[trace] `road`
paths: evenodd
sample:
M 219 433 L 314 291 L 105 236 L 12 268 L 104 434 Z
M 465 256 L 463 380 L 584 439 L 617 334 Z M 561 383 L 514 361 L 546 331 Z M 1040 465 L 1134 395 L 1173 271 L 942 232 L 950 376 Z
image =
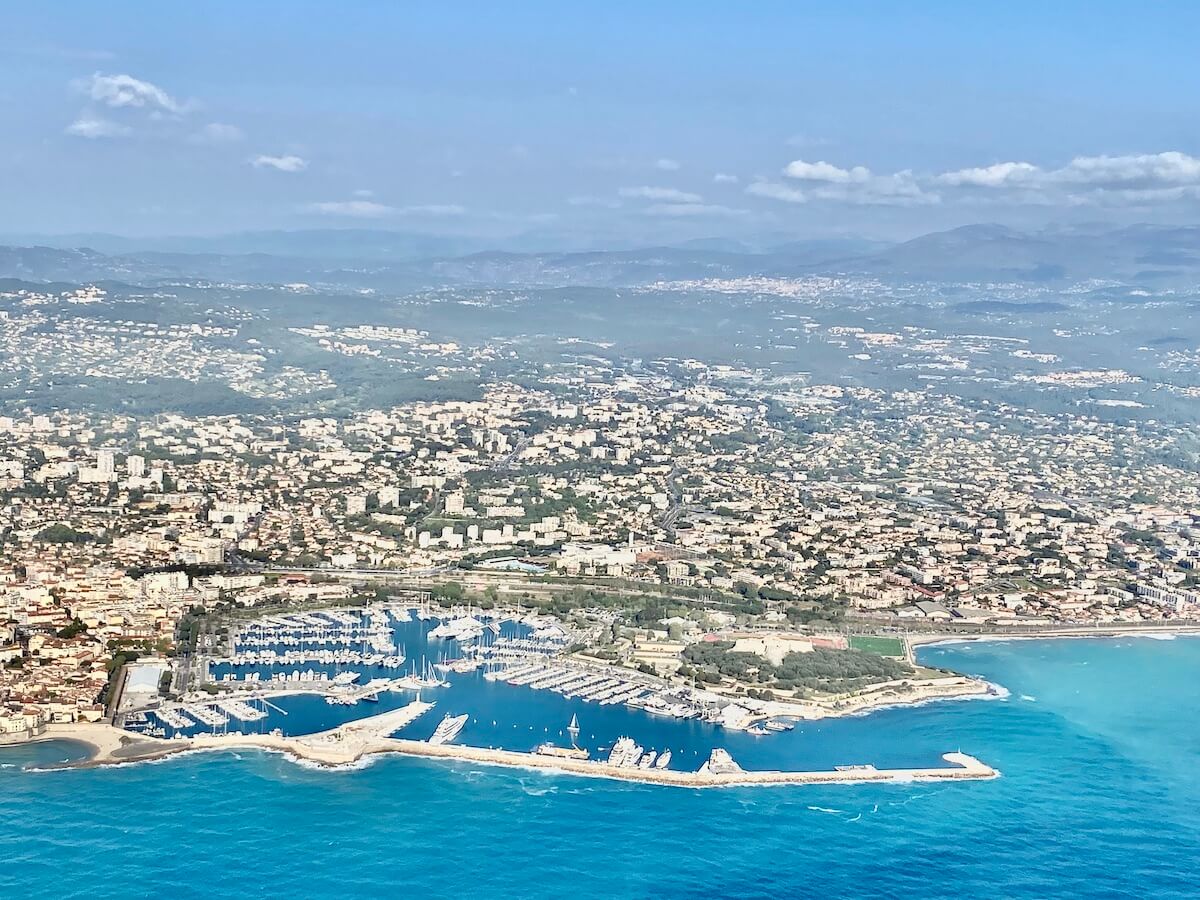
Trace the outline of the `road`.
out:
M 520 455 L 530 444 L 530 438 L 523 436 L 509 453 L 489 466 L 493 470 L 497 471 L 510 468 Z
M 681 471 L 678 466 L 673 466 L 666 479 L 668 492 L 670 496 L 670 505 L 659 521 L 659 525 L 666 533 L 670 541 L 674 541 L 674 525 L 684 510 L 681 502 L 682 496 L 681 489 L 677 483 L 677 479 Z

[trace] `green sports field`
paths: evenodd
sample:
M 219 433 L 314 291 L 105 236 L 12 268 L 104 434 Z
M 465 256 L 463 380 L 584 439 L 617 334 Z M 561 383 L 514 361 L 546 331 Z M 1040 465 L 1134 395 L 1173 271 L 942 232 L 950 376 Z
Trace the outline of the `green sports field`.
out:
M 898 638 L 877 636 L 859 635 L 852 635 L 849 640 L 851 649 L 859 650 L 887 657 L 904 657 L 904 642 Z

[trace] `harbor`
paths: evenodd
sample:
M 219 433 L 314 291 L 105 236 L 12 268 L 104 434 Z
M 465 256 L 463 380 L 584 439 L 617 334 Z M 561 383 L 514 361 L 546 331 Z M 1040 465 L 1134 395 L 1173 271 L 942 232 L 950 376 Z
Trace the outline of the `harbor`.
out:
M 747 709 L 752 703 L 700 691 L 642 672 L 563 652 L 573 635 L 556 620 L 528 613 L 377 605 L 369 607 L 266 616 L 232 629 L 227 653 L 202 659 L 203 684 L 175 700 L 158 699 L 138 709 L 125 708 L 115 721 L 146 753 L 163 753 L 165 747 L 195 749 L 238 745 L 318 753 L 315 762 L 334 765 L 357 740 L 361 746 L 351 757 L 388 750 L 428 756 L 494 754 L 506 764 L 585 766 L 582 772 L 645 780 L 630 773 L 692 777 L 762 772 L 835 771 L 846 763 L 847 747 L 826 741 L 821 721 Z M 865 752 L 860 758 L 880 764 L 880 771 L 929 771 L 944 769 L 943 748 L 915 746 Z M 851 719 L 847 724 L 871 745 L 872 729 Z M 335 746 L 320 735 L 359 736 Z M 301 655 L 311 659 L 301 667 L 294 661 Z M 385 661 L 403 659 L 400 669 Z

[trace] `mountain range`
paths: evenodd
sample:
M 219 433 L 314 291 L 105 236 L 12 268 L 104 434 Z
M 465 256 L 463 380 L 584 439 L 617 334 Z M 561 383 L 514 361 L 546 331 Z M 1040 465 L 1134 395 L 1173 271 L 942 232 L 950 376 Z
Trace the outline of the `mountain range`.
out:
M 27 280 L 76 282 L 112 280 L 148 285 L 179 280 L 287 283 L 301 282 L 342 287 L 396 289 L 424 285 L 484 284 L 625 286 L 665 281 L 755 276 L 856 275 L 906 281 L 1069 283 L 1097 279 L 1159 288 L 1200 285 L 1200 226 L 1071 227 L 1026 231 L 986 224 L 966 226 L 891 244 L 852 238 L 782 241 L 758 249 L 749 243 L 713 238 L 672 246 L 590 251 L 520 252 L 480 249 L 476 240 L 365 230 L 339 230 L 259 232 L 211 238 L 130 239 L 107 235 L 68 235 L 54 239 L 55 246 L 0 246 L 0 276 Z

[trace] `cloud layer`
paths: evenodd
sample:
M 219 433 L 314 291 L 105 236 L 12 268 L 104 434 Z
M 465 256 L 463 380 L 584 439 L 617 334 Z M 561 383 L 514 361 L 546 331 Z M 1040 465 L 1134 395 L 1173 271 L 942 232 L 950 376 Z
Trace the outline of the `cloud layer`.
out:
M 1002 202 L 1021 204 L 1076 206 L 1086 204 L 1139 204 L 1200 197 L 1200 159 L 1175 150 L 1155 154 L 1079 156 L 1059 168 L 1046 168 L 1024 161 L 1009 161 L 922 175 L 908 169 L 880 175 L 863 166 L 842 167 L 826 161 L 793 160 L 783 168 L 781 182 L 758 176 L 746 188 L 747 194 L 797 204 L 821 201 L 866 205 L 914 206 L 950 202 Z

